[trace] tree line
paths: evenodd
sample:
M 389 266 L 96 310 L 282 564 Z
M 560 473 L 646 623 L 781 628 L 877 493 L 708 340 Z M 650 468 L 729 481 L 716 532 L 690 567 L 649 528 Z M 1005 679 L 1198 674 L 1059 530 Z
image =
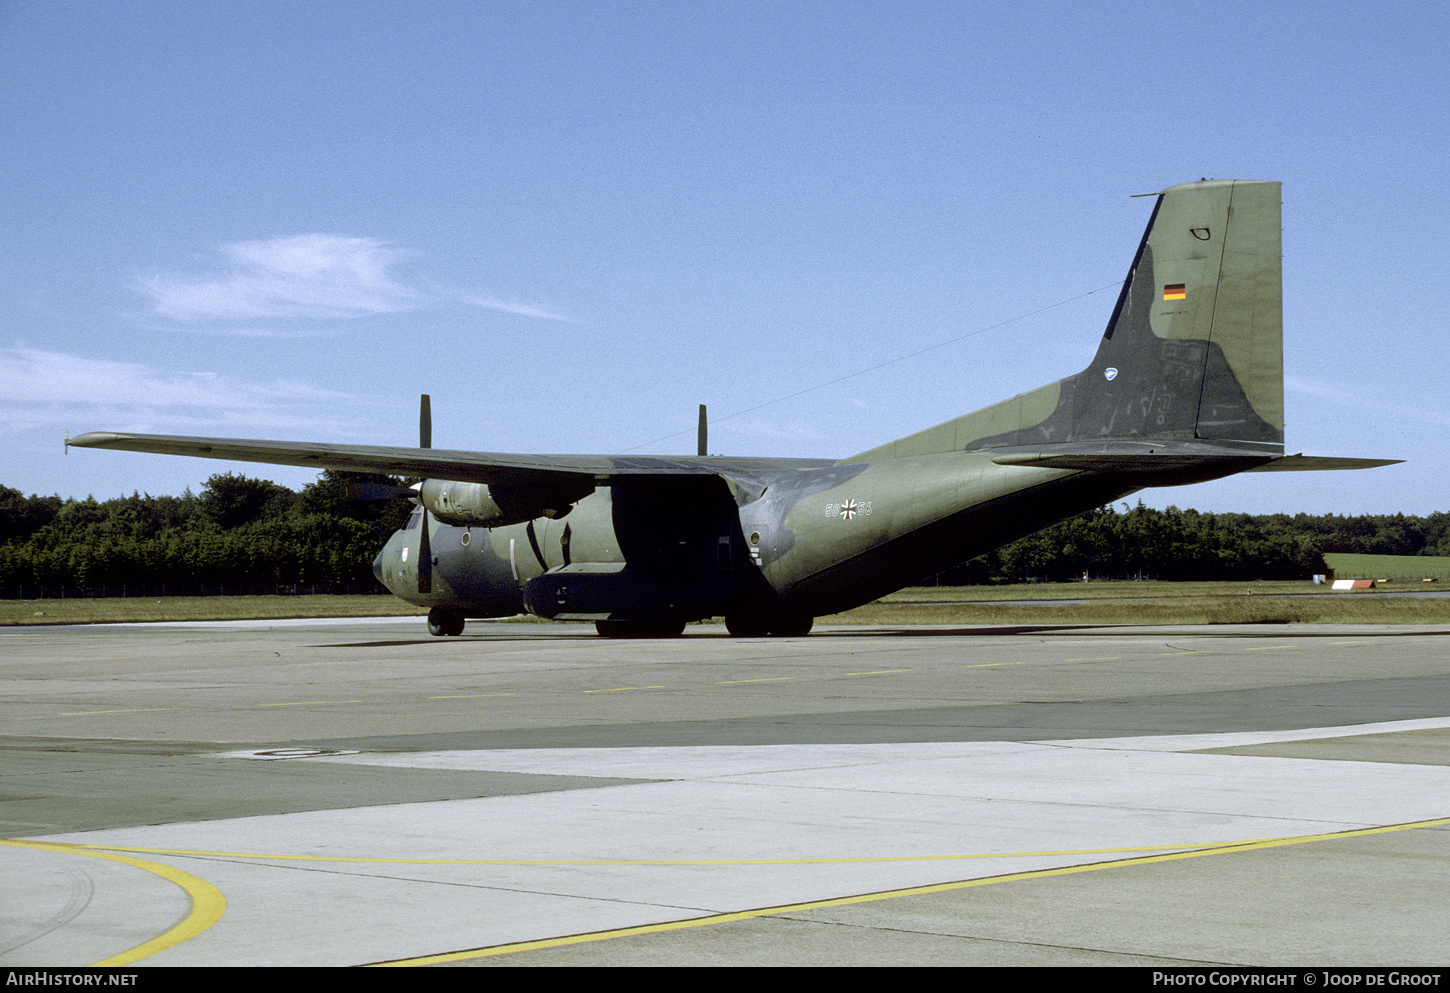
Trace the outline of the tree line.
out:
M 1138 504 L 1103 507 L 1024 538 L 940 575 L 943 584 L 966 584 L 1068 580 L 1088 575 L 1110 578 L 1154 578 L 1166 580 L 1303 580 L 1327 571 L 1323 554 L 1344 552 L 1398 555 L 1450 555 L 1450 514 L 1438 512 L 1425 517 L 1401 515 L 1217 514 L 1170 506 L 1164 511 Z
M 360 501 L 349 496 L 349 482 L 399 483 L 390 477 L 328 471 L 299 493 L 275 483 L 228 473 L 211 476 L 199 495 L 188 491 L 180 497 L 139 494 L 102 501 L 30 496 L 0 485 L 0 597 L 37 597 L 59 588 L 120 595 L 292 592 L 384 592 L 371 574 L 371 561 L 413 508 L 407 500 Z
M 408 500 L 356 500 L 350 496 L 351 483 L 401 483 L 389 477 L 328 471 L 298 492 L 275 483 L 227 473 L 211 476 L 200 493 L 156 497 L 140 494 L 103 501 L 30 496 L 0 485 L 0 597 L 37 597 L 62 587 L 113 594 L 317 592 L 383 592 L 371 573 L 371 561 L 412 509 Z M 1175 508 L 1154 510 L 1141 504 L 1106 506 L 1019 540 L 937 576 L 944 585 L 1075 579 L 1083 576 L 1215 580 L 1302 579 L 1325 571 L 1325 552 L 1450 556 L 1450 514 L 1406 515 L 1213 514 Z

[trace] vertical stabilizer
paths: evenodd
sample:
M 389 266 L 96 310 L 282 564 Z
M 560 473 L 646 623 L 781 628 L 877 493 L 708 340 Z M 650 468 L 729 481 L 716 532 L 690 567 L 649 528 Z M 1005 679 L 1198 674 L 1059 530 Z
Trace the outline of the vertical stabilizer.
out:
M 1283 454 L 1282 291 L 1280 182 L 1203 181 L 1170 187 L 1160 195 L 1092 364 L 1080 373 L 846 460 L 850 462 L 942 452 L 1028 448 L 1037 451 L 1068 445 L 1120 451 L 1149 446 L 1190 445 L 1232 449 L 1234 454 Z
M 1279 452 L 1283 442 L 1280 184 L 1276 182 L 1214 181 L 1173 186 L 1162 193 L 1093 364 L 1073 380 L 1074 418 L 1070 441 L 1128 438 L 1218 442 Z

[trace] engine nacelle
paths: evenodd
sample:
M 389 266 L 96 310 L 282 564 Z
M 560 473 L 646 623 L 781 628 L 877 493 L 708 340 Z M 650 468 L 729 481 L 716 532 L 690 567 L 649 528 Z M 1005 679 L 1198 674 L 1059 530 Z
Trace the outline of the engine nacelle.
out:
M 576 502 L 594 489 L 593 483 L 570 480 L 546 487 L 524 487 L 430 479 L 419 486 L 419 501 L 440 522 L 454 526 L 498 527 L 520 523 L 540 517 L 557 518 L 565 516 Z

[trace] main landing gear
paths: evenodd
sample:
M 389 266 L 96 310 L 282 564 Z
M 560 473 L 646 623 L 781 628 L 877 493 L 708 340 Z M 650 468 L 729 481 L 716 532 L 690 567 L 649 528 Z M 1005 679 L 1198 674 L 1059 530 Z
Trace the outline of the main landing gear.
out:
M 732 637 L 805 637 L 813 628 L 813 618 L 808 615 L 786 614 L 768 615 L 752 613 L 726 615 L 726 629 Z M 595 622 L 597 633 L 602 637 L 614 639 L 667 639 L 682 636 L 687 623 L 682 620 L 658 620 L 600 620 Z M 465 618 L 461 615 L 434 607 L 428 614 L 428 630 L 431 635 L 440 637 L 461 635 L 465 626 Z
M 813 618 L 808 615 L 780 613 L 776 614 L 729 614 L 725 617 L 727 630 L 732 637 L 805 637 L 813 628 Z M 595 622 L 598 634 L 606 638 L 621 639 L 649 638 L 654 639 L 674 638 L 684 634 L 685 621 L 669 620 L 629 621 L 625 620 L 600 620 Z
M 435 608 L 431 608 L 428 615 L 428 625 L 429 633 L 434 636 L 457 636 L 462 634 L 465 626 L 465 618 L 461 615 Z
M 687 623 L 682 620 L 660 620 L 638 621 L 616 620 L 600 620 L 595 622 L 597 632 L 600 636 L 617 639 L 630 638 L 674 638 L 682 635 Z
M 727 631 L 733 637 L 803 637 L 809 634 L 813 626 L 813 619 L 810 615 L 790 614 L 750 614 L 728 614 L 725 619 Z

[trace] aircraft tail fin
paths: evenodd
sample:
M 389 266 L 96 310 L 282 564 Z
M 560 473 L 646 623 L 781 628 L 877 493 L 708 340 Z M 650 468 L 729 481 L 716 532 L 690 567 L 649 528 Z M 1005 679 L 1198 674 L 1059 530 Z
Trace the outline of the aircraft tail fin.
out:
M 972 450 L 1044 452 L 1050 450 L 1121 452 L 1189 448 L 1268 458 L 1283 455 L 1282 287 L 1280 184 L 1276 182 L 1204 181 L 1169 187 L 1160 195 L 1093 362 L 1080 373 L 847 460 Z
M 1272 182 L 1213 181 L 1179 185 L 1160 193 L 1153 215 L 1092 365 L 1072 380 L 1073 416 L 1069 437 L 1057 440 L 1078 442 L 1112 438 L 1209 442 L 1283 454 L 1282 292 L 1280 183 Z

